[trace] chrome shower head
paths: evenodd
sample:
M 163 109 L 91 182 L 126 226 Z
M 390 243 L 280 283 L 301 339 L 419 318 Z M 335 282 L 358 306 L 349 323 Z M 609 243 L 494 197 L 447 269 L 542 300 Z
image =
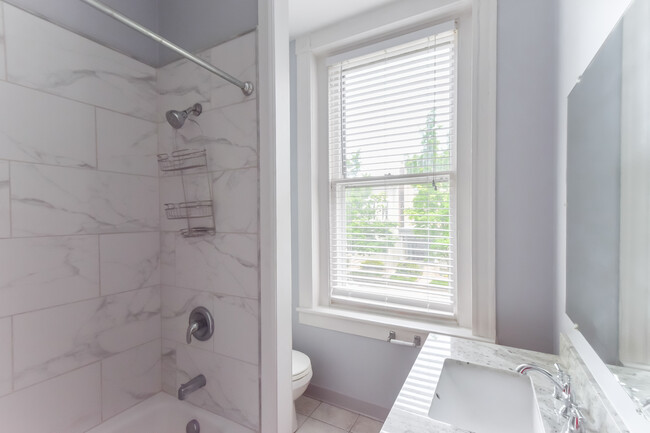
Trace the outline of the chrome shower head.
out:
M 197 103 L 183 111 L 174 110 L 170 110 L 166 112 L 166 119 L 171 126 L 175 129 L 180 129 L 183 125 L 185 121 L 188 117 L 191 114 L 195 116 L 199 116 L 202 112 L 202 108 L 201 104 Z

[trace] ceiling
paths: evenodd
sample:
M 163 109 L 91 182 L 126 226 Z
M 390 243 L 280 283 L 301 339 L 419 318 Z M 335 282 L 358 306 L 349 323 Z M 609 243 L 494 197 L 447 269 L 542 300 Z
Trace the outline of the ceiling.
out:
M 399 0 L 288 0 L 289 6 L 289 21 L 290 35 L 292 39 L 296 37 L 330 25 L 348 18 Z

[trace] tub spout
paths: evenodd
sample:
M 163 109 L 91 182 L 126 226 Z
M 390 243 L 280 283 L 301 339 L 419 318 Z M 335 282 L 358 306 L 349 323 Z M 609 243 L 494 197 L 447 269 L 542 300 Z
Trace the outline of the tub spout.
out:
M 189 381 L 181 385 L 178 390 L 178 399 L 183 400 L 191 393 L 206 385 L 206 379 L 204 375 L 200 374 Z

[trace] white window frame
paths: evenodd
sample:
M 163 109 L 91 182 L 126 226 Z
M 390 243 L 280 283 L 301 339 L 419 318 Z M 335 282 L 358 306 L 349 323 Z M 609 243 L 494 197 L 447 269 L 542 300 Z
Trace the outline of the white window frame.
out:
M 296 40 L 297 72 L 298 251 L 299 319 L 301 323 L 378 339 L 388 339 L 388 330 L 395 330 L 399 339 L 411 339 L 416 335 L 423 337 L 432 332 L 494 342 L 496 338 L 495 291 L 495 191 L 496 109 L 496 0 L 430 0 L 423 2 L 398 2 Z M 328 164 L 326 58 L 377 42 L 425 28 L 456 18 L 459 27 L 458 50 L 458 219 L 458 260 L 463 264 L 458 276 L 458 320 L 424 320 L 416 318 L 400 318 L 365 311 L 329 306 L 329 169 Z

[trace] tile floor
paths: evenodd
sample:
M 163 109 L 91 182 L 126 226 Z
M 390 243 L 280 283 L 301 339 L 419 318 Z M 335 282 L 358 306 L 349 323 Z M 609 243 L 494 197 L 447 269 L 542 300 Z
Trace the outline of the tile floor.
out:
M 358 414 L 314 399 L 303 395 L 296 402 L 296 408 L 298 424 L 299 427 L 296 433 L 339 433 L 343 432 L 358 433 L 379 433 L 382 427 L 382 423 L 373 419 Z

